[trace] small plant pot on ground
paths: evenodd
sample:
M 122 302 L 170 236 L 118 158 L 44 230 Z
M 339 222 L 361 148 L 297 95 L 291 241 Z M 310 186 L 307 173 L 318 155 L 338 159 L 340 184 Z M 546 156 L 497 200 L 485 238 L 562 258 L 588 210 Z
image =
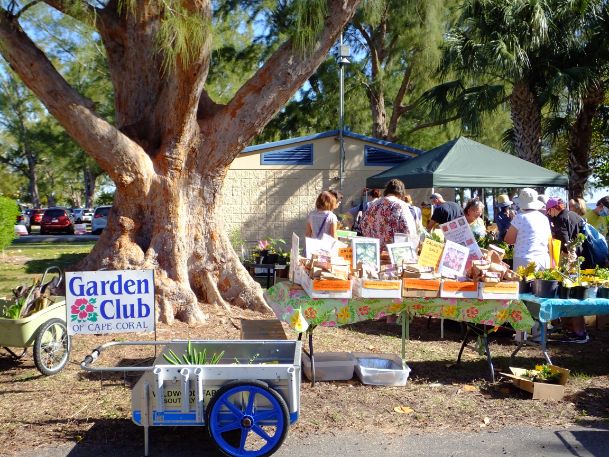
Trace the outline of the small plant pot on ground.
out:
M 555 298 L 558 290 L 559 282 L 556 280 L 551 280 L 537 279 L 535 286 L 535 295 L 542 298 Z

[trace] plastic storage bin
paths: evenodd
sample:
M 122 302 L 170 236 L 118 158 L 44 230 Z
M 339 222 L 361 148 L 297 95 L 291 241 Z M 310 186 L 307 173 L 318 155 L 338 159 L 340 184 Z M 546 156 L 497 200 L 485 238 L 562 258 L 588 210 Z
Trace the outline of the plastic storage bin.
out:
M 360 380 L 363 384 L 387 386 L 405 386 L 411 369 L 402 361 L 400 357 L 394 354 L 354 353 L 355 363 L 355 372 Z
M 347 352 L 314 352 L 315 366 L 315 375 L 316 381 L 350 380 L 353 376 L 354 372 L 355 360 L 351 353 Z M 308 355 L 303 352 L 302 356 L 303 372 L 308 379 L 312 381 L 311 361 Z

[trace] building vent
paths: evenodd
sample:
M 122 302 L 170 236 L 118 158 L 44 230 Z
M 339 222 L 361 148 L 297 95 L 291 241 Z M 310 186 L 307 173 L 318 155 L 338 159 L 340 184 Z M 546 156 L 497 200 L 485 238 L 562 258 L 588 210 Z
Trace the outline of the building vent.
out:
M 308 144 L 288 149 L 266 152 L 261 154 L 261 165 L 313 165 L 313 144 Z
M 409 155 L 382 149 L 372 146 L 366 145 L 364 151 L 364 164 L 367 166 L 384 166 L 388 167 L 400 164 L 411 158 Z

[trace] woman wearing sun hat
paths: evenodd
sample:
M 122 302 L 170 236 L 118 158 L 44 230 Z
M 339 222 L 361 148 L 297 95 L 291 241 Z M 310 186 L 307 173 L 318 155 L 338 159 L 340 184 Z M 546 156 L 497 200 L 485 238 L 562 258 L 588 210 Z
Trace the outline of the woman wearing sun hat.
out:
M 497 196 L 497 205 L 498 209 L 495 218 L 495 223 L 497 224 L 498 232 L 498 237 L 499 241 L 503 241 L 506 233 L 510 226 L 515 213 L 510 207 L 514 204 L 509 198 L 507 194 L 502 194 Z
M 550 264 L 549 249 L 549 241 L 551 238 L 551 230 L 549 222 L 546 216 L 539 211 L 544 205 L 538 198 L 538 193 L 534 189 L 528 188 L 524 188 L 520 190 L 518 197 L 518 204 L 521 212 L 514 217 L 504 239 L 506 243 L 514 245 L 514 254 L 513 267 L 515 271 L 520 266 L 525 266 L 534 261 L 538 269 L 544 269 L 549 268 Z

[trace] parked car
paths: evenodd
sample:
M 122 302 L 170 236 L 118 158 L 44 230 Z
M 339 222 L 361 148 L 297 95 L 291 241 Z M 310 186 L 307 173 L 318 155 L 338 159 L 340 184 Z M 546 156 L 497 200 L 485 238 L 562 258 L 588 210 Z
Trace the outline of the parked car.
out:
M 30 218 L 26 211 L 25 211 L 18 213 L 16 220 L 16 225 L 21 225 L 25 226 L 27 230 L 29 234 L 31 228 L 30 225 Z
M 70 214 L 66 208 L 60 207 L 53 207 L 45 210 L 40 223 L 40 234 L 45 234 L 53 232 L 63 232 L 73 234 L 74 232 L 74 224 Z
M 42 208 L 38 208 L 36 209 L 31 209 L 27 210 L 29 217 L 28 231 L 31 231 L 31 226 L 36 225 L 40 226 L 41 220 L 46 209 Z
M 108 205 L 106 206 L 100 206 L 95 209 L 91 223 L 91 229 L 93 234 L 100 234 L 106 226 L 109 212 L 112 207 Z
M 72 213 L 73 219 L 74 219 L 76 223 L 84 223 L 89 222 L 89 224 L 92 220 L 93 214 L 93 209 L 89 208 L 75 208 Z

